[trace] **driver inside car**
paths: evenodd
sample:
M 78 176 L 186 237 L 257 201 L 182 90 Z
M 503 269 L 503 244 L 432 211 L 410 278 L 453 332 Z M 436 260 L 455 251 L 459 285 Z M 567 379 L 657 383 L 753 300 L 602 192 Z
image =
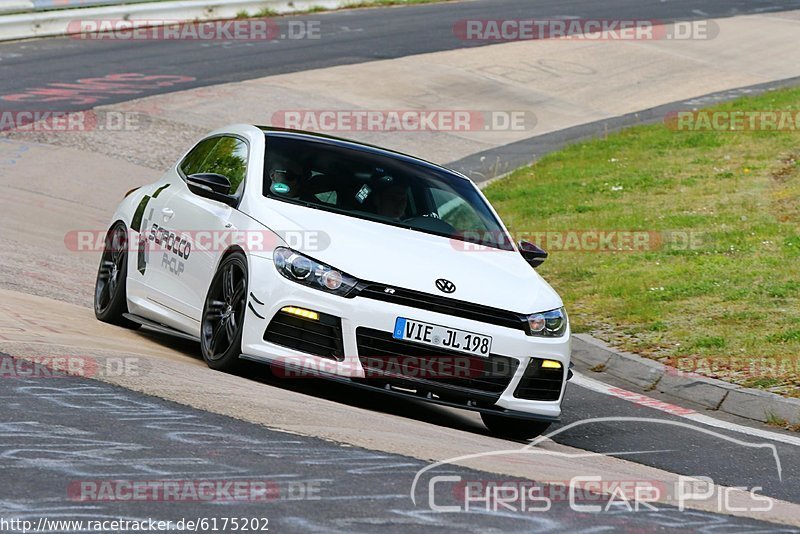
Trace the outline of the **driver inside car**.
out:
M 285 162 L 276 162 L 271 168 L 269 172 L 269 177 L 271 181 L 270 190 L 273 194 L 277 194 L 284 198 L 299 199 L 302 191 L 301 169 L 299 165 Z
M 384 176 L 379 180 L 375 190 L 374 197 L 377 215 L 397 220 L 403 219 L 406 214 L 408 202 L 408 187 L 405 181 L 389 176 Z

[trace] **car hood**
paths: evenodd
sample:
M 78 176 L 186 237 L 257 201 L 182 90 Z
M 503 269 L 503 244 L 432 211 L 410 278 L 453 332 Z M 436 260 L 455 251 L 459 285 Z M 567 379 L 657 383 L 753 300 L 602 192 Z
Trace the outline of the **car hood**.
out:
M 518 252 L 471 246 L 465 251 L 464 243 L 460 241 L 271 199 L 265 199 L 250 211 L 250 215 L 278 234 L 294 249 L 362 280 L 444 296 L 436 287 L 435 281 L 442 277 L 456 285 L 455 291 L 447 297 L 521 313 L 532 313 L 557 308 L 562 305 L 561 299 L 543 278 L 531 268 Z

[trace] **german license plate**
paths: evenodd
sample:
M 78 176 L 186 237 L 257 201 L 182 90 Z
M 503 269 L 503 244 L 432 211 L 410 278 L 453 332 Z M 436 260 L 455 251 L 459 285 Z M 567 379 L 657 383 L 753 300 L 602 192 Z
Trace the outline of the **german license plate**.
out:
M 398 317 L 395 324 L 393 338 L 437 347 L 483 357 L 489 357 L 491 351 L 492 337 L 461 330 L 414 320 Z

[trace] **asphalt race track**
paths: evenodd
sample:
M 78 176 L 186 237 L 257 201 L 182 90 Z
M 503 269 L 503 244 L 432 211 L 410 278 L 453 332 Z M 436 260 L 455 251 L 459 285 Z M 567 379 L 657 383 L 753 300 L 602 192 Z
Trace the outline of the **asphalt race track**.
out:
M 654 402 L 631 402 L 603 393 L 590 369 L 575 369 L 585 381 L 568 385 L 562 421 L 549 429 L 553 437 L 539 445 L 550 454 L 542 461 L 504 463 L 502 459 L 465 459 L 436 468 L 435 473 L 470 480 L 541 480 L 555 498 L 548 512 L 522 514 L 507 510 L 431 511 L 426 494 L 415 503 L 409 498 L 416 473 L 435 462 L 479 452 L 519 449 L 526 444 L 490 437 L 476 415 L 313 380 L 278 380 L 256 365 L 241 376 L 222 376 L 206 368 L 196 344 L 146 332 L 131 332 L 96 323 L 90 306 L 97 256 L 63 251 L 63 234 L 69 229 L 102 227 L 124 190 L 156 179 L 161 161 L 131 164 L 130 145 L 97 151 L 98 144 L 62 143 L 13 135 L 0 141 L 0 181 L 6 188 L 0 234 L 0 370 L 16 366 L 11 356 L 74 355 L 131 358 L 143 366 L 138 376 L 28 378 L 1 379 L 0 518 L 155 518 L 174 521 L 182 518 L 225 517 L 268 518 L 272 532 L 478 531 L 483 532 L 692 530 L 713 532 L 796 532 L 800 525 L 800 439 L 797 434 L 714 412 L 618 381 L 610 384 L 648 397 Z M 454 21 L 470 18 L 563 18 L 698 20 L 786 14 L 800 8 L 800 1 L 575 1 L 480 0 L 395 8 L 351 10 L 278 19 L 323 21 L 321 39 L 236 43 L 140 41 L 95 42 L 64 37 L 0 44 L 0 111 L 74 111 L 153 102 L 166 121 L 187 108 L 187 129 L 207 130 L 215 115 L 188 104 L 219 97 L 222 85 L 292 75 L 300 83 L 320 69 L 376 67 L 381 61 L 505 45 L 461 42 L 452 35 Z M 602 513 L 577 513 L 554 487 L 594 467 L 621 480 L 673 481 L 677 476 L 708 477 L 721 486 L 751 489 L 778 500 L 773 513 L 747 510 L 731 515 L 712 502 L 679 511 L 673 503 L 658 504 L 658 510 L 631 511 L 618 503 Z M 80 482 L 129 479 L 234 480 L 267 484 L 264 499 L 205 502 L 199 500 L 127 502 L 75 497 Z M 482 169 L 483 160 L 501 156 L 513 166 L 529 163 L 532 143 L 539 155 L 574 140 L 597 134 L 602 122 L 588 116 L 581 124 L 513 141 L 486 143 L 486 149 L 448 159 L 466 173 Z M 173 82 L 114 92 L 87 88 L 83 80 L 127 73 L 169 77 Z M 662 107 L 648 106 L 651 115 L 622 112 L 612 120 L 611 129 L 658 118 L 685 101 L 665 97 Z M 796 62 L 787 60 L 787 72 L 766 82 L 731 81 L 724 87 L 751 87 L 758 90 L 797 83 Z M 717 426 L 699 424 L 679 415 L 693 410 L 716 418 Z M 698 94 L 727 100 L 742 93 L 713 87 Z M 453 505 L 452 491 L 438 502 Z M 231 98 L 230 108 L 245 105 Z
M 659 21 L 693 20 L 800 9 L 800 0 L 710 0 L 701 3 L 684 0 L 663 2 L 659 0 L 595 2 L 589 0 L 575 1 L 481 0 L 396 8 L 391 10 L 391 16 L 381 9 L 350 10 L 332 13 L 287 17 L 291 20 L 323 19 L 320 40 L 277 40 L 268 42 L 224 43 L 199 47 L 193 42 L 163 41 L 138 42 L 120 41 L 93 42 L 67 38 L 30 41 L 5 44 L 0 47 L 0 71 L 4 94 L 19 93 L 31 88 L 124 72 L 176 73 L 196 79 L 181 85 L 180 89 L 218 84 L 345 64 L 353 64 L 465 47 L 465 42 L 453 37 L 454 21 L 472 18 L 522 18 L 651 19 Z M 50 102 L 48 109 L 71 110 L 85 109 L 85 104 L 65 102 Z M 129 98 L 123 95 L 104 95 L 101 104 L 118 102 Z M 27 103 L 13 104 L 6 101 L 3 109 L 30 109 Z M 140 96 L 178 89 L 173 86 L 143 92 Z
M 633 513 L 618 505 L 601 514 L 574 514 L 566 501 L 554 499 L 547 516 L 490 513 L 477 506 L 472 512 L 438 513 L 416 509 L 408 496 L 415 474 L 427 464 L 417 459 L 339 445 L 315 438 L 288 434 L 133 393 L 121 388 L 73 377 L 62 377 L 52 386 L 42 387 L 40 379 L 3 379 L 0 397 L 8 411 L 24 410 L 24 419 L 4 421 L 0 427 L 5 475 L 15 483 L 4 485 L 0 499 L 0 513 L 24 520 L 53 519 L 151 519 L 169 521 L 192 520 L 211 516 L 268 519 L 270 531 L 291 532 L 326 531 L 372 532 L 390 527 L 410 532 L 478 530 L 504 532 L 552 531 L 604 529 L 625 530 L 716 529 L 779 532 L 772 524 L 704 512 L 681 512 L 669 506 L 650 513 Z M 248 501 L 188 499 L 178 502 L 110 502 L 101 499 L 102 485 L 79 486 L 82 481 L 123 480 L 131 476 L 149 481 L 176 480 L 236 481 L 252 484 L 258 496 Z M 485 473 L 450 465 L 440 472 L 474 482 L 487 478 Z M 454 498 L 443 495 L 436 504 L 453 506 Z M 73 417 L 76 409 L 81 411 L 82 418 Z M 604 499 L 590 502 L 605 505 Z

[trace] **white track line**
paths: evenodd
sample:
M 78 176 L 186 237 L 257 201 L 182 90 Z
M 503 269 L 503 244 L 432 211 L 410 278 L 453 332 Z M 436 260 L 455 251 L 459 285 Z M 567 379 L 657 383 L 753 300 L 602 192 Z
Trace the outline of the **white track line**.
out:
M 671 404 L 637 393 L 613 386 L 578 373 L 574 373 L 571 383 L 596 392 L 628 401 L 638 405 L 648 407 L 675 416 L 713 427 L 727 430 L 747 435 L 784 443 L 800 447 L 800 438 L 720 420 L 697 412 L 695 410 Z

